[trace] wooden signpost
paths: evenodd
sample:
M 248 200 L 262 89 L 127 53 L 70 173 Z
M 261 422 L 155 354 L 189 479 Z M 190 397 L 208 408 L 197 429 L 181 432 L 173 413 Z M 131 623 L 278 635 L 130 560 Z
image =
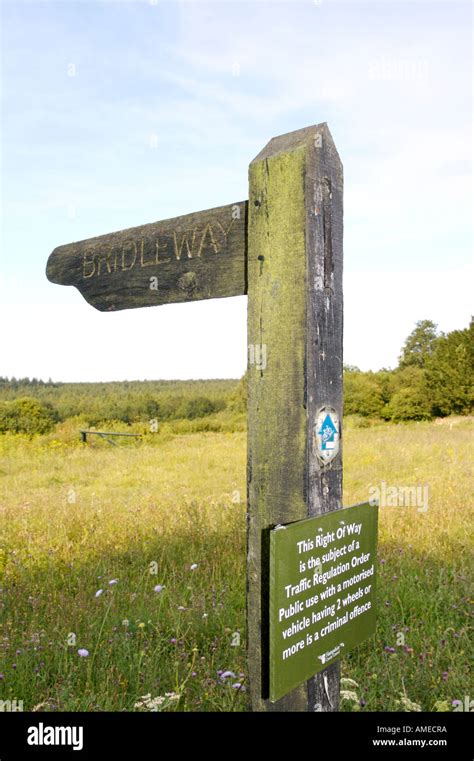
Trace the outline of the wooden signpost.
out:
M 343 299 L 342 294 L 343 234 L 343 167 L 326 123 L 273 138 L 249 166 L 249 200 L 214 209 L 134 228 L 55 248 L 48 261 L 47 278 L 56 283 L 76 286 L 91 305 L 105 311 L 248 294 L 248 514 L 247 607 L 250 694 L 253 711 L 333 711 L 339 708 L 339 667 L 337 661 L 272 703 L 270 699 L 269 646 L 269 583 L 270 529 L 337 510 L 342 507 L 342 452 L 341 448 Z

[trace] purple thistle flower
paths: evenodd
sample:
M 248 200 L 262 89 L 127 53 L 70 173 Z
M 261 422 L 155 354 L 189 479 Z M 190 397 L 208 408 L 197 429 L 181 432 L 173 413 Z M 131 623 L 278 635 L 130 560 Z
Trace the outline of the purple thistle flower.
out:
M 220 673 L 220 679 L 223 680 L 224 680 L 230 677 L 234 679 L 235 677 L 236 679 L 236 674 L 233 672 L 229 670 L 225 671 Z

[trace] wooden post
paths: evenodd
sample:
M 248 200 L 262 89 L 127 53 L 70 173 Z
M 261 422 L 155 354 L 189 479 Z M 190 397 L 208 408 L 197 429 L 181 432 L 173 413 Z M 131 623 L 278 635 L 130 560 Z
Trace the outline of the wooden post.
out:
M 247 603 L 250 693 L 253 711 L 331 711 L 339 708 L 339 668 L 337 663 L 272 705 L 266 697 L 268 688 L 268 579 L 267 536 L 269 528 L 341 508 L 342 504 L 342 451 L 327 464 L 317 457 L 316 420 L 321 409 L 329 404 L 342 420 L 342 338 L 343 316 L 342 287 L 343 176 L 341 163 L 326 123 L 273 138 L 249 167 L 248 287 L 248 341 L 249 345 L 248 392 L 248 547 Z

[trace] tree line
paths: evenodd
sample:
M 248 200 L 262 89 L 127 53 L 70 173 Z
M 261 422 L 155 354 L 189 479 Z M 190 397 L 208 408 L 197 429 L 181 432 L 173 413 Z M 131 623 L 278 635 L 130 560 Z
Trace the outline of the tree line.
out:
M 57 423 L 79 415 L 91 428 L 112 420 L 129 424 L 154 420 L 161 422 L 177 420 L 192 420 L 223 414 L 238 415 L 245 412 L 247 401 L 247 385 L 245 376 L 239 380 L 147 381 L 132 381 L 101 383 L 58 383 L 33 379 L 0 378 L 0 432 L 46 433 Z M 468 328 L 443 334 L 431 320 L 420 320 L 407 338 L 402 348 L 397 368 L 368 373 L 352 366 L 344 367 L 344 414 L 368 418 L 395 421 L 423 420 L 455 414 L 464 415 L 473 413 L 474 321 Z
M 469 327 L 463 330 L 456 330 L 446 334 L 438 332 L 436 324 L 429 320 L 418 321 L 403 345 L 399 359 L 398 366 L 395 370 L 381 370 L 377 372 L 362 372 L 357 368 L 346 366 L 344 376 L 344 410 L 347 415 L 353 414 L 398 422 L 408 420 L 428 420 L 434 417 L 444 417 L 452 414 L 461 415 L 471 414 L 473 408 L 474 348 L 474 323 L 472 319 Z

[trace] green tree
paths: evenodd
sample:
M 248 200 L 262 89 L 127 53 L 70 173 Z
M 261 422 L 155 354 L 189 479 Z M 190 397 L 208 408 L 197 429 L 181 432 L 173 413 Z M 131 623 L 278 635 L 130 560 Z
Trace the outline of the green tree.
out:
M 414 329 L 407 338 L 403 347 L 401 355 L 399 359 L 399 368 L 403 368 L 411 366 L 420 367 L 424 367 L 429 356 L 433 353 L 438 338 L 437 325 L 430 320 L 422 320 L 417 322 Z
M 454 331 L 438 339 L 435 350 L 427 363 L 426 374 L 426 382 L 431 396 L 433 414 L 440 416 L 452 414 L 468 414 L 472 412 L 474 399 L 474 324 L 472 320 L 469 328 Z
M 426 420 L 431 418 L 431 402 L 429 390 L 427 387 L 425 371 L 421 368 L 416 366 L 409 366 L 394 373 L 392 384 L 392 395 L 386 409 L 386 417 L 396 422 L 414 420 Z

